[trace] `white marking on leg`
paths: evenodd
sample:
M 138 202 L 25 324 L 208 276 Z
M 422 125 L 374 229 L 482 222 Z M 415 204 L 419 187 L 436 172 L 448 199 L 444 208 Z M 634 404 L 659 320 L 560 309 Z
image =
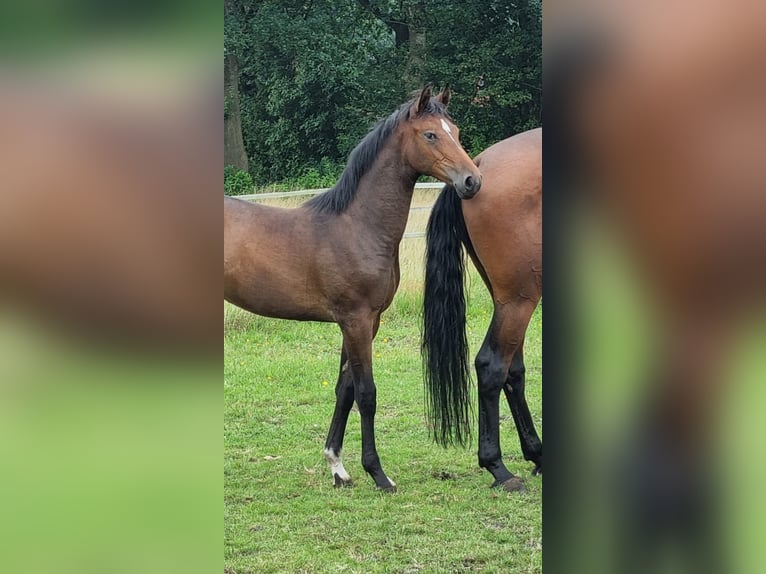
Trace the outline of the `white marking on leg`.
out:
M 324 451 L 324 456 L 330 467 L 332 476 L 338 475 L 339 479 L 345 482 L 351 481 L 351 478 L 345 469 L 342 462 L 342 457 L 340 453 L 336 454 L 334 450 L 327 447 Z
M 448 123 L 442 118 L 440 121 L 441 121 L 441 126 L 442 126 L 444 130 L 453 142 L 457 143 L 457 142 L 453 136 L 452 137 L 451 129 Z

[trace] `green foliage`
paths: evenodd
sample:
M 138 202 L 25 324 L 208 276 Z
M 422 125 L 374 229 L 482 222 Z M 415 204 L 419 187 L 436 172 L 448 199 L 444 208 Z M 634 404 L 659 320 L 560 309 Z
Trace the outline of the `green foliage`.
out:
M 333 162 L 327 158 L 322 158 L 317 167 L 307 167 L 304 171 L 296 180 L 296 188 L 301 189 L 311 189 L 332 187 L 338 180 L 343 169 L 342 165 Z
M 316 165 L 312 165 L 305 167 L 299 176 L 287 178 L 277 182 L 256 186 L 254 193 L 286 192 L 299 190 L 329 188 L 333 186 L 338 180 L 343 170 L 343 165 L 339 163 L 333 162 L 327 158 L 323 158 Z
M 241 195 L 253 193 L 254 183 L 252 176 L 247 172 L 237 169 L 233 166 L 228 165 L 224 169 L 224 194 L 232 196 Z
M 412 87 L 403 79 L 413 74 L 408 65 L 408 43 L 398 43 L 391 24 L 400 20 L 425 31 L 426 52 L 418 69 L 422 83 L 432 81 L 438 88 L 449 82 L 454 91 L 450 111 L 461 130 L 462 144 L 473 154 L 515 133 L 541 125 L 541 0 L 494 0 L 486 3 L 473 0 L 404 0 L 397 9 L 394 3 L 377 0 L 317 0 L 308 3 L 301 0 L 229 0 L 225 20 L 225 53 L 237 54 L 240 76 L 239 80 L 243 136 L 252 174 L 258 182 L 286 181 L 295 178 L 328 186 L 330 173 L 318 167 L 322 160 L 339 166 L 371 126 L 407 98 Z
M 335 163 L 343 162 L 347 154 L 376 120 L 395 106 L 402 99 L 395 88 L 381 90 L 376 84 L 390 86 L 394 81 L 394 74 L 379 73 L 387 63 L 380 58 L 380 45 L 387 43 L 385 28 L 368 17 L 355 2 L 318 2 L 310 6 L 289 2 L 264 2 L 248 23 L 249 50 L 240 58 L 240 79 L 243 134 L 250 161 L 250 170 L 258 181 L 278 181 L 293 177 L 317 165 L 324 157 Z M 355 23 L 354 29 L 349 31 L 347 22 Z
M 427 67 L 427 74 L 438 83 L 450 82 L 454 90 L 451 111 L 461 128 L 461 142 L 473 156 L 490 145 L 513 134 L 539 126 L 541 122 L 542 56 L 542 8 L 540 0 L 531 0 L 480 2 L 446 0 L 432 5 L 431 17 L 440 23 L 429 31 L 431 54 Z

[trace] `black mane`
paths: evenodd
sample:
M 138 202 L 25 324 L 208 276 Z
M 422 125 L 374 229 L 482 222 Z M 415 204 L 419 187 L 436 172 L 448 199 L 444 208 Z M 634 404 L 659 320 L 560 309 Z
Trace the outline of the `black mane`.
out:
M 389 137 L 401 122 L 405 120 L 414 101 L 410 101 L 402 105 L 388 117 L 378 122 L 349 155 L 346 166 L 335 186 L 323 193 L 314 197 L 304 204 L 319 213 L 329 213 L 340 214 L 349 206 L 356 194 L 359 182 L 372 165 Z M 418 115 L 439 115 L 448 117 L 445 106 L 434 98 L 430 98 L 428 105 L 420 111 Z

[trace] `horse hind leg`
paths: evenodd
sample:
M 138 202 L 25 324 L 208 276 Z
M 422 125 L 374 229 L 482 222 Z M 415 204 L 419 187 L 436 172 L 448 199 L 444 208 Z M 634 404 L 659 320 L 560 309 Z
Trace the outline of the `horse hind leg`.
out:
M 504 387 L 514 355 L 521 344 L 527 326 L 523 319 L 525 310 L 522 305 L 496 305 L 491 325 L 475 361 L 478 380 L 479 408 L 479 465 L 489 471 L 495 479 L 492 487 L 501 487 L 508 491 L 525 491 L 524 483 L 509 471 L 503 462 L 500 445 L 499 424 L 499 402 L 500 392 Z
M 354 392 L 353 377 L 349 366 L 347 353 L 343 347 L 341 354 L 340 368 L 335 390 L 336 400 L 335 409 L 325 445 L 324 456 L 329 465 L 331 474 L 333 478 L 335 487 L 348 487 L 353 486 L 353 481 L 343 465 L 341 453 L 349 414 L 354 402 Z
M 514 354 L 505 384 L 503 389 L 511 411 L 519 437 L 522 451 L 525 459 L 535 464 L 533 475 L 542 474 L 542 443 L 536 431 L 525 397 L 525 367 L 523 357 L 523 343 Z

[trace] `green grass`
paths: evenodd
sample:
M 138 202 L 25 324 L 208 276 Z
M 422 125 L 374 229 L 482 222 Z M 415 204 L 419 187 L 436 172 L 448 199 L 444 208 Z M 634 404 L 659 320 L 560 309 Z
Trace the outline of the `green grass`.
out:
M 334 489 L 322 452 L 333 408 L 341 339 L 337 325 L 273 320 L 251 315 L 227 305 L 225 309 L 224 518 L 225 571 L 235 574 L 285 572 L 542 572 L 541 478 L 531 476 L 532 465 L 523 459 L 507 404 L 501 405 L 501 440 L 508 469 L 526 479 L 528 494 L 508 493 L 488 488 L 492 476 L 478 468 L 474 446 L 469 449 L 442 449 L 430 441 L 423 413 L 423 394 L 419 346 L 421 297 L 416 289 L 402 290 L 384 316 L 374 347 L 374 370 L 378 391 L 377 444 L 384 470 L 398 484 L 397 494 L 379 493 L 361 467 L 359 414 L 352 410 L 344 445 L 344 464 L 356 483 L 353 489 Z M 541 432 L 541 310 L 537 311 L 530 327 L 525 348 L 530 409 Z M 492 304 L 478 276 L 473 273 L 469 293 L 469 338 L 473 355 L 477 351 L 489 322 Z
M 571 245 L 571 268 L 578 271 L 569 287 L 578 316 L 577 361 L 571 382 L 576 385 L 578 404 L 573 406 L 578 426 L 577 469 L 569 469 L 570 488 L 579 494 L 570 509 L 574 518 L 567 526 L 577 530 L 570 540 L 573 571 L 594 573 L 613 572 L 612 555 L 616 520 L 613 483 L 615 457 L 643 415 L 641 409 L 659 389 L 653 383 L 659 371 L 657 345 L 664 341 L 662 316 L 632 251 L 608 225 L 591 214 L 581 213 Z M 763 413 L 766 402 L 766 309 L 754 307 L 733 332 L 732 349 L 718 387 L 701 391 L 716 393 L 716 411 L 704 431 L 709 445 L 706 463 L 710 465 L 718 483 L 719 536 L 730 561 L 730 572 L 762 573 L 766 555 L 762 534 L 766 525 L 763 510 L 763 486 L 766 479 L 766 451 L 763 447 L 766 425 Z

